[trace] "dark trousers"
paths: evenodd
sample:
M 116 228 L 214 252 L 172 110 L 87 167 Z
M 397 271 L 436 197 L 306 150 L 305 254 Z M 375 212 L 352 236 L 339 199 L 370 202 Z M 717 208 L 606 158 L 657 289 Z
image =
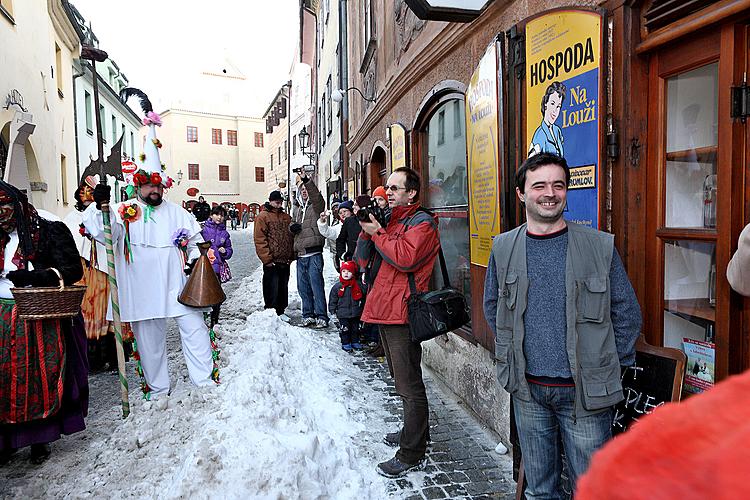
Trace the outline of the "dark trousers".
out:
M 283 314 L 288 304 L 288 284 L 290 273 L 290 266 L 287 264 L 276 263 L 272 266 L 264 266 L 263 280 L 262 287 L 263 287 L 264 305 L 266 309 L 275 309 L 278 316 Z
M 339 332 L 342 345 L 356 343 L 360 341 L 360 323 L 359 318 L 339 318 L 340 326 L 340 332 Z
M 414 464 L 423 459 L 425 455 L 429 430 L 429 419 L 428 402 L 422 377 L 421 364 L 422 349 L 420 343 L 411 342 L 408 325 L 379 325 L 381 340 L 391 373 L 394 379 L 397 394 L 402 397 L 404 414 L 399 449 L 395 456 L 403 463 Z

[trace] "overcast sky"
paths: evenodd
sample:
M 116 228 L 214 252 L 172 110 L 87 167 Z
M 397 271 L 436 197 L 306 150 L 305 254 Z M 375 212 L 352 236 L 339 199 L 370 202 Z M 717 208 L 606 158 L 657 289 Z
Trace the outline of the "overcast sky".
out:
M 286 82 L 299 39 L 299 0 L 146 0 L 70 0 L 91 25 L 100 43 L 100 48 L 107 52 L 129 79 L 130 85 L 139 88 L 148 94 L 157 111 L 178 107 L 200 111 L 239 114 L 261 117 L 282 84 Z M 226 69 L 229 75 L 244 75 L 245 80 L 204 76 L 205 72 L 221 74 Z

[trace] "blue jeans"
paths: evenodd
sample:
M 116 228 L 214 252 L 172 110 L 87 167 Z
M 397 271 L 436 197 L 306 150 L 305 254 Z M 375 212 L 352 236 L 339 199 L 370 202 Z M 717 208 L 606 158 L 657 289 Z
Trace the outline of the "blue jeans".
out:
M 327 323 L 329 320 L 327 313 L 327 309 L 323 276 L 323 257 L 321 253 L 307 257 L 297 259 L 297 284 L 302 303 L 303 318 L 315 318 L 324 319 Z
M 528 485 L 526 491 L 526 499 L 558 499 L 563 498 L 560 478 L 562 470 L 561 441 L 565 452 L 570 481 L 574 491 L 576 480 L 587 470 L 592 454 L 611 438 L 612 409 L 608 409 L 594 415 L 574 417 L 575 401 L 575 388 L 547 386 L 530 383 L 531 401 L 526 401 L 513 397 L 515 418 L 523 460 L 524 469 Z

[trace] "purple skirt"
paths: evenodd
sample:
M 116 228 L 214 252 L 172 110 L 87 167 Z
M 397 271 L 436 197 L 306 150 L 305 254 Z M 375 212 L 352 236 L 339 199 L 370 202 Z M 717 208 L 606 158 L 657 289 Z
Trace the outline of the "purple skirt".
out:
M 69 323 L 62 326 L 65 345 L 66 366 L 64 379 L 62 403 L 60 410 L 49 418 L 17 424 L 0 425 L 0 450 L 12 448 L 18 449 L 35 444 L 50 443 L 60 438 L 62 434 L 69 435 L 86 429 L 84 419 L 87 415 L 89 394 L 88 377 L 87 340 L 82 316 L 80 314 L 73 318 L 72 329 Z

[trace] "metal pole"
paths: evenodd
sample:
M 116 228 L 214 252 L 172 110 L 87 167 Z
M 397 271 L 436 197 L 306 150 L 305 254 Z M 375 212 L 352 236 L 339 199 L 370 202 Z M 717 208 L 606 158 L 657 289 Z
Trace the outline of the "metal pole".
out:
M 115 270 L 109 202 L 102 203 L 101 207 L 104 229 L 108 271 L 108 278 L 116 344 L 116 350 L 118 366 L 118 374 L 120 382 L 123 419 L 127 418 L 130 412 L 128 388 L 125 367 L 125 362 L 119 304 L 119 298 Z M 98 76 L 96 70 L 96 59 L 92 57 L 93 89 L 94 95 L 98 156 L 100 164 L 100 184 L 107 186 L 106 176 L 104 172 L 104 160 L 102 130 L 98 86 Z

